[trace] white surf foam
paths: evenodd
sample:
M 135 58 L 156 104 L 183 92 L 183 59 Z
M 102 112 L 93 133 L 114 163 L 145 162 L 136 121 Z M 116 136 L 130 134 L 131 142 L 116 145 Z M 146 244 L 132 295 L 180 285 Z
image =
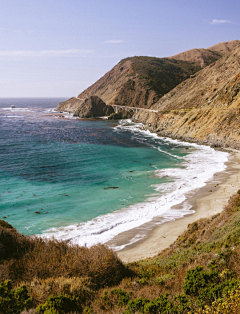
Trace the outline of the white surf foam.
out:
M 13 112 L 32 112 L 32 110 L 28 108 L 22 107 L 16 107 L 14 108 L 9 107 L 5 108 L 0 108 L 3 110 Z
M 140 203 L 118 211 L 97 217 L 87 222 L 60 228 L 54 228 L 47 231 L 42 237 L 49 238 L 53 236 L 58 239 L 67 240 L 80 245 L 85 245 L 89 247 L 98 243 L 105 243 L 121 233 L 138 227 L 153 220 L 156 217 L 161 217 L 161 221 L 164 222 L 176 219 L 193 212 L 190 205 L 186 203 L 177 207 L 175 206 L 182 204 L 186 199 L 186 195 L 189 195 L 206 184 L 207 181 L 213 178 L 214 173 L 222 171 L 226 168 L 225 162 L 228 160 L 228 153 L 216 151 L 209 147 L 195 144 L 183 143 L 177 140 L 166 139 L 159 137 L 155 134 L 145 130 L 141 124 L 134 124 L 129 120 L 120 123 L 115 129 L 117 132 L 127 130 L 132 132 L 134 136 L 142 137 L 146 140 L 149 137 L 156 139 L 153 148 L 158 149 L 165 153 L 160 147 L 162 142 L 167 143 L 173 142 L 177 145 L 195 147 L 194 151 L 184 157 L 180 157 L 174 154 L 168 153 L 173 158 L 177 159 L 182 158 L 183 162 L 181 164 L 182 168 L 171 168 L 154 171 L 158 177 L 168 177 L 171 182 L 166 183 L 153 186 L 157 193 L 147 199 L 144 203 Z M 135 236 L 127 245 L 138 241 L 139 237 Z M 120 247 L 115 247 L 116 250 L 124 248 L 124 245 Z

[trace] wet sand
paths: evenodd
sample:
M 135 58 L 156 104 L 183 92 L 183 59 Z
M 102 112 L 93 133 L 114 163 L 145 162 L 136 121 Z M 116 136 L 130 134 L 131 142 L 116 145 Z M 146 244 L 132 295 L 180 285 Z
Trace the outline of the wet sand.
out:
M 201 218 L 208 218 L 222 211 L 227 203 L 230 197 L 240 189 L 240 151 L 229 150 L 230 156 L 229 160 L 227 163 L 227 168 L 224 172 L 216 173 L 211 181 L 207 182 L 206 186 L 198 190 L 196 194 L 188 199 L 195 213 L 187 215 L 174 221 L 167 222 L 154 228 L 148 234 L 147 238 L 131 245 L 116 253 L 123 262 L 132 262 L 155 256 L 174 242 L 180 234 L 181 235 L 186 229 L 188 225 Z

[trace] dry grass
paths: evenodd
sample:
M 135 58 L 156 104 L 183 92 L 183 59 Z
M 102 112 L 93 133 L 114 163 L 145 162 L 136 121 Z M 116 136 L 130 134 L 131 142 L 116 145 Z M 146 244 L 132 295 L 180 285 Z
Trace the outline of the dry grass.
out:
M 82 247 L 55 240 L 45 240 L 38 238 L 25 237 L 19 234 L 15 229 L 3 227 L 1 222 L 0 227 L 0 233 L 1 253 L 2 262 L 0 266 L 0 280 L 4 280 L 9 279 L 16 283 L 23 281 L 31 282 L 34 278 L 42 279 L 63 277 L 67 278 L 78 277 L 89 277 L 96 287 L 104 287 L 102 286 L 117 284 L 128 272 L 127 268 L 122 263 L 114 252 L 103 245 L 96 245 L 90 248 Z

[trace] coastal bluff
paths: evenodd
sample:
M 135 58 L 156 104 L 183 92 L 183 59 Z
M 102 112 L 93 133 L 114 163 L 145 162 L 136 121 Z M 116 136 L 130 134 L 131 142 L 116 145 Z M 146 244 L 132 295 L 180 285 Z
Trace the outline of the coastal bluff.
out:
M 146 127 L 160 135 L 190 142 L 195 142 L 208 145 L 215 147 L 240 149 L 240 48 L 240 44 L 229 53 L 225 55 L 217 61 L 211 64 L 180 84 L 157 101 L 151 108 L 156 110 L 156 112 L 147 112 L 140 111 L 133 116 L 133 120 L 143 122 Z
M 239 126 L 240 104 L 239 95 L 239 77 L 240 40 L 234 40 L 227 42 L 223 42 L 205 49 L 192 49 L 168 58 L 142 57 L 132 57 L 121 60 L 116 66 L 91 86 L 77 96 L 59 104 L 55 110 L 73 113 L 73 115 L 82 118 L 87 118 L 111 115 L 111 119 L 128 118 L 132 116 L 133 121 L 143 123 L 150 131 L 155 132 L 162 136 L 171 137 L 190 142 L 202 143 L 216 147 L 225 147 L 240 149 Z M 133 113 L 125 112 L 124 107 L 139 109 Z M 114 111 L 114 106 L 122 108 L 120 113 Z

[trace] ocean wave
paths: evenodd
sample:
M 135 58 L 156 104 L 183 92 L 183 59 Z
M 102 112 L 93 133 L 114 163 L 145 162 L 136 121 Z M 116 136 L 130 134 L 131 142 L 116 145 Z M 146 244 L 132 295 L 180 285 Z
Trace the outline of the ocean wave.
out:
M 22 107 L 16 107 L 14 108 L 9 107 L 5 108 L 1 108 L 1 110 L 13 112 L 32 112 L 32 110 L 28 108 Z
M 152 221 L 155 217 L 161 217 L 161 222 L 164 222 L 177 219 L 193 212 L 191 205 L 185 202 L 187 197 L 206 184 L 206 182 L 212 179 L 215 173 L 223 171 L 226 167 L 225 163 L 228 159 L 228 153 L 216 151 L 208 146 L 187 143 L 160 137 L 155 134 L 145 130 L 141 124 L 134 124 L 129 120 L 125 120 L 115 127 L 116 132 L 121 132 L 125 130 L 130 131 L 136 137 L 146 140 L 150 137 L 154 140 L 154 144 L 151 144 L 153 149 L 157 149 L 163 153 L 168 153 L 161 148 L 161 143 L 172 143 L 184 147 L 188 146 L 194 148 L 186 156 L 182 157 L 169 153 L 172 157 L 181 159 L 181 167 L 161 169 L 162 170 L 155 170 L 155 175 L 160 178 L 165 177 L 169 178 L 169 182 L 155 185 L 152 186 L 156 192 L 145 201 L 111 213 L 97 217 L 87 222 L 60 228 L 52 228 L 40 236 L 47 238 L 53 237 L 89 247 L 98 243 L 106 243 L 121 233 L 141 226 Z M 140 240 L 136 234 L 125 246 Z M 122 249 L 124 245 L 114 248 L 115 250 Z

